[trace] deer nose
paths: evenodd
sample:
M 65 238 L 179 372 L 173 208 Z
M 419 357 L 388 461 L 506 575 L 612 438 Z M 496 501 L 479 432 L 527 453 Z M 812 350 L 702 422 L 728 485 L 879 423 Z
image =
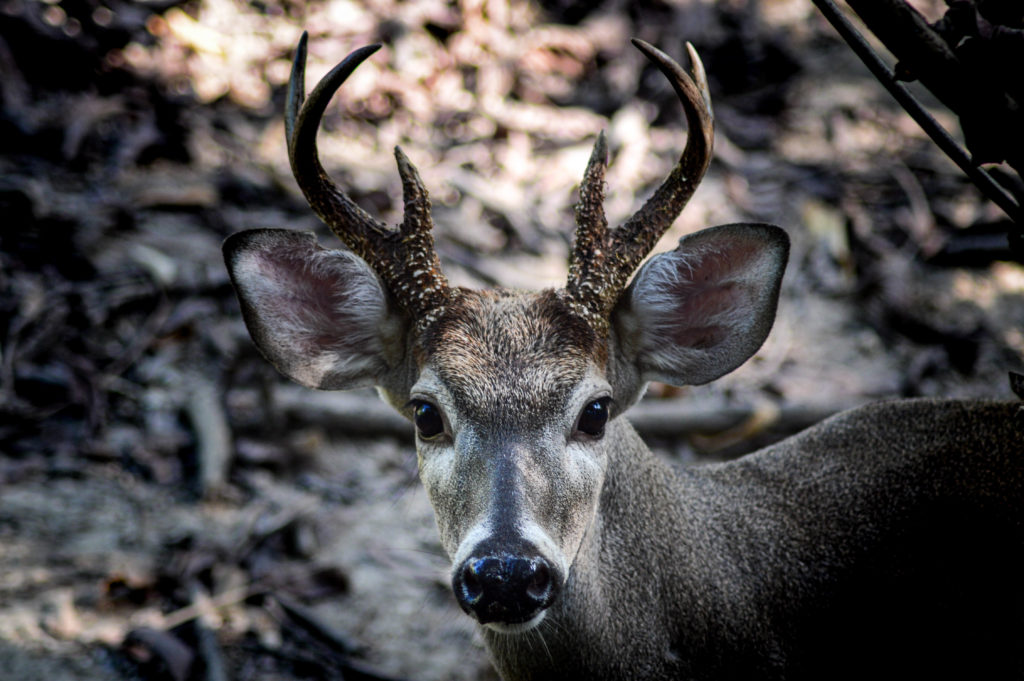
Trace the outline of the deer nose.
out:
M 455 573 L 453 579 L 453 589 L 460 606 L 466 612 L 475 616 L 480 623 L 496 622 L 509 624 L 526 622 L 553 603 L 559 583 L 550 564 L 542 557 L 525 557 L 510 555 L 473 557 L 467 559 Z

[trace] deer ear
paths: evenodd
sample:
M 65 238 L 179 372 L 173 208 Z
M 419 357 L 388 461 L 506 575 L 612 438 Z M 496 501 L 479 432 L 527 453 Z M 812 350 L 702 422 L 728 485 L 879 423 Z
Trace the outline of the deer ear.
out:
M 238 232 L 227 239 L 223 246 L 225 261 L 240 302 L 245 323 L 258 348 L 281 373 L 304 386 L 322 389 L 348 389 L 381 383 L 384 374 L 404 357 L 405 318 L 391 310 L 388 297 L 372 268 L 351 252 L 319 248 L 313 233 L 271 229 Z
M 613 322 L 623 359 L 634 366 L 632 373 L 644 382 L 655 380 L 677 385 L 706 383 L 728 373 L 748 359 L 762 345 L 774 321 L 779 290 L 788 255 L 789 238 L 781 228 L 764 224 L 732 224 L 704 230 L 682 238 L 674 251 L 654 256 L 638 273 L 613 312 Z

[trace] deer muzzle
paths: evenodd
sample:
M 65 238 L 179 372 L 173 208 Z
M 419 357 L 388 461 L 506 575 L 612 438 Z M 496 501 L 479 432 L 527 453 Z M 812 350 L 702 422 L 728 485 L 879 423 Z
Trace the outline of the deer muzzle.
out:
M 556 601 L 563 579 L 559 570 L 530 546 L 524 545 L 522 550 L 513 552 L 490 547 L 484 542 L 453 571 L 452 585 L 457 601 L 462 609 L 481 623 L 501 631 L 527 630 L 540 622 L 546 609 Z M 509 629 L 506 625 L 527 625 Z

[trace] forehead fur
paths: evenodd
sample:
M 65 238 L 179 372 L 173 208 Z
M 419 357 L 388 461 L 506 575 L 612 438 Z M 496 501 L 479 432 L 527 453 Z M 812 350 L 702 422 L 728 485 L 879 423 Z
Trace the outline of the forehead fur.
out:
M 461 290 L 423 339 L 424 355 L 465 413 L 484 419 L 530 419 L 541 413 L 562 407 L 569 394 L 593 364 L 604 365 L 604 348 L 591 328 L 568 307 L 559 291 L 515 292 L 503 290 L 474 291 Z

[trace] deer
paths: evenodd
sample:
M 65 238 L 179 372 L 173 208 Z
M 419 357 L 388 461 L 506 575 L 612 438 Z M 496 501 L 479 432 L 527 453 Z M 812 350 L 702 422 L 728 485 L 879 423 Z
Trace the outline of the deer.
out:
M 309 205 L 348 248 L 323 249 L 312 232 L 260 228 L 232 234 L 222 248 L 246 326 L 261 354 L 285 376 L 310 389 L 340 390 L 371 386 L 414 425 L 419 476 L 432 505 L 441 544 L 451 561 L 451 588 L 458 606 L 477 622 L 493 665 L 505 681 L 599 679 L 1021 678 L 1024 673 L 1024 494 L 1024 422 L 1020 402 L 923 398 L 879 402 L 843 412 L 774 445 L 730 462 L 678 468 L 654 455 L 624 416 L 653 380 L 675 385 L 702 385 L 736 369 L 760 348 L 774 321 L 790 243 L 783 228 L 761 223 L 730 224 L 697 231 L 643 262 L 693 194 L 711 161 L 714 125 L 705 70 L 689 43 L 689 71 L 644 40 L 631 41 L 667 78 L 682 104 L 688 128 L 686 147 L 665 181 L 630 219 L 611 229 L 603 211 L 608 148 L 599 133 L 581 182 L 566 286 L 542 291 L 450 287 L 434 247 L 429 198 L 419 173 L 399 147 L 394 150 L 405 203 L 402 223 L 393 229 L 368 214 L 331 181 L 317 157 L 316 134 L 328 100 L 379 44 L 356 49 L 304 96 L 306 35 L 297 48 L 287 95 L 285 125 L 291 169 Z

